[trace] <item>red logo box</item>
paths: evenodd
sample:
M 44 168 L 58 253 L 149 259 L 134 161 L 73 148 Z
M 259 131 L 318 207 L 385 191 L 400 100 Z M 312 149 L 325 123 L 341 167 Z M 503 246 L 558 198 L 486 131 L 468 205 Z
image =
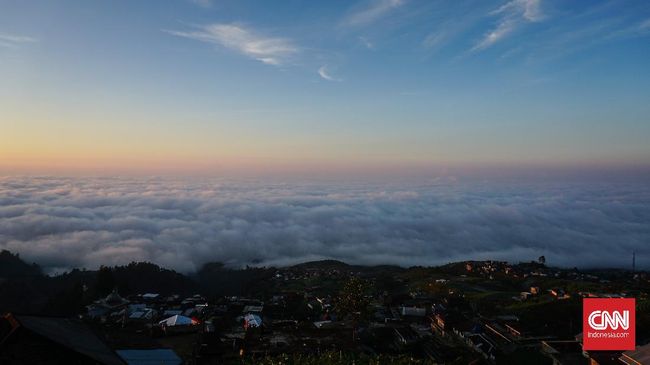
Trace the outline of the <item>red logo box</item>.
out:
M 611 350 L 635 350 L 635 298 L 585 298 L 583 301 L 583 349 L 588 351 Z

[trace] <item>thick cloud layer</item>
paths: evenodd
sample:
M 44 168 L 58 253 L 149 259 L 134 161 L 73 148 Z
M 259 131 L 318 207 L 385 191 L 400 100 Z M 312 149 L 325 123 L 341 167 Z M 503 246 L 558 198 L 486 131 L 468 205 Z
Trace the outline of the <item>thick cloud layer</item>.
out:
M 636 250 L 638 266 L 650 267 L 650 187 L 643 184 L 527 184 L 501 185 L 484 183 L 464 184 L 454 182 L 398 185 L 294 183 L 290 184 L 224 180 L 191 180 L 128 178 L 62 178 L 0 177 L 0 248 L 8 249 L 51 269 L 121 264 L 136 260 L 147 260 L 182 271 L 193 271 L 208 261 L 221 261 L 235 267 L 248 264 L 281 265 L 323 258 L 366 264 L 432 265 L 467 259 L 530 260 L 544 254 L 551 265 L 630 267 L 632 252 Z

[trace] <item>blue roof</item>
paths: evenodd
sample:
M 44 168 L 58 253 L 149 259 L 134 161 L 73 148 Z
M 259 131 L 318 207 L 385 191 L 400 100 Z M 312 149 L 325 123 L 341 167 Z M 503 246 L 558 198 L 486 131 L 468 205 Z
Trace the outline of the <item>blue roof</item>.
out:
M 181 359 L 172 349 L 150 349 L 148 350 L 116 350 L 117 354 L 129 365 L 181 365 L 183 361 Z

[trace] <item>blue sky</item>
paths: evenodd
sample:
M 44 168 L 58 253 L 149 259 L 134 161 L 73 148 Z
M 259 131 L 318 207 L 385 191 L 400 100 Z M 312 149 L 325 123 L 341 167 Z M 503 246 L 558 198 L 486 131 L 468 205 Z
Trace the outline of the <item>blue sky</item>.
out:
M 222 260 L 238 267 L 260 259 L 266 264 L 284 264 L 325 257 L 360 263 L 430 264 L 465 259 L 529 260 L 545 254 L 552 266 L 628 266 L 630 253 L 636 250 L 639 267 L 647 267 L 650 164 L 650 1 L 454 0 L 248 1 L 244 0 L 76 1 L 0 0 L 0 218 L 0 248 L 9 249 L 54 269 L 147 260 L 190 272 L 207 261 Z M 357 184 L 356 175 L 382 179 Z M 324 183 L 303 182 L 318 177 L 333 178 Z M 241 175 L 263 175 L 264 179 L 239 179 Z M 107 174 L 110 178 L 78 177 Z M 172 179 L 147 177 L 170 174 Z
M 0 137 L 0 168 L 35 170 L 132 167 L 138 169 L 165 165 L 178 169 L 233 168 L 262 169 L 269 166 L 367 167 L 484 164 L 523 166 L 552 165 L 606 166 L 645 165 L 650 161 L 650 5 L 647 1 L 560 1 L 540 0 L 472 1 L 365 0 L 355 1 L 110 1 L 0 1 L 0 119 L 6 131 Z

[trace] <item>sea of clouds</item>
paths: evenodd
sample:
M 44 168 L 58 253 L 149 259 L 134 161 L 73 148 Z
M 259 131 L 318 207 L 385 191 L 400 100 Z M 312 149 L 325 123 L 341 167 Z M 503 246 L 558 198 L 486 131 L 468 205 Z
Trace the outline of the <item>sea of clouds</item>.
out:
M 485 182 L 463 183 L 451 180 L 392 184 L 292 182 L 217 179 L 0 177 L 0 249 L 8 249 L 53 271 L 76 267 L 96 268 L 101 265 L 125 264 L 132 261 L 149 261 L 185 272 L 194 271 L 206 262 L 219 261 L 235 267 L 247 265 L 285 265 L 316 259 L 328 258 L 363 264 L 432 265 L 467 259 L 531 260 L 545 254 L 548 264 L 569 267 L 631 267 L 632 252 L 636 250 L 638 267 L 650 268 L 650 188 L 647 184 L 549 183 L 521 183 L 501 184 Z

